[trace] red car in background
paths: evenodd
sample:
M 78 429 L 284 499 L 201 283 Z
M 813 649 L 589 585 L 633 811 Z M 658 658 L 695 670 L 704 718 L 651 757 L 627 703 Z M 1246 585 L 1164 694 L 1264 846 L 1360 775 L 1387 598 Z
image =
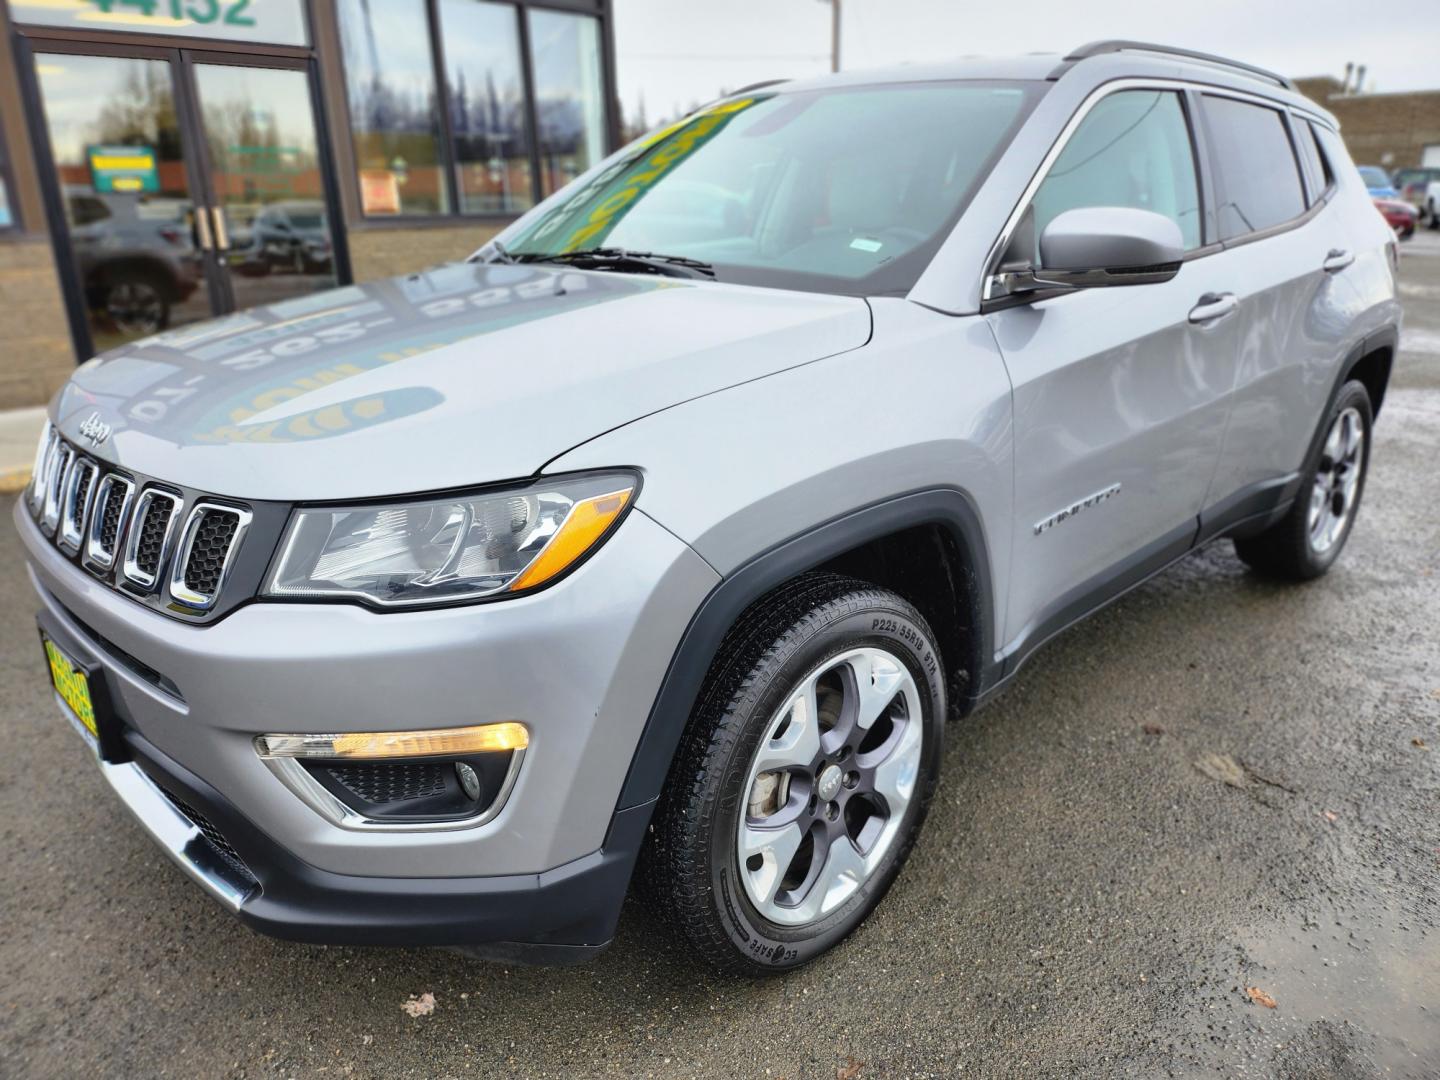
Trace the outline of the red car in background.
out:
M 1413 206 L 1423 215 L 1428 184 L 1440 180 L 1440 167 L 1410 167 L 1395 170 L 1392 183 L 1399 193 L 1401 199 Z
M 1397 199 L 1377 197 L 1373 199 L 1374 205 L 1402 241 L 1413 236 L 1416 230 L 1419 213 L 1416 208 L 1407 202 Z

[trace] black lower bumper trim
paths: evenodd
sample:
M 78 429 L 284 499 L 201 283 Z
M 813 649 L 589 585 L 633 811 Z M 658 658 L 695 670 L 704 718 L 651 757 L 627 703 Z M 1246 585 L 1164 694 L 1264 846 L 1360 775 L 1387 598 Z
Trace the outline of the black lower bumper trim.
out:
M 653 803 L 627 809 L 614 815 L 604 849 L 541 874 L 451 878 L 387 878 L 338 874 L 320 869 L 295 857 L 245 818 L 211 785 L 161 753 L 132 728 L 123 735 L 135 762 L 160 788 L 198 809 L 223 835 L 255 877 L 259 887 L 238 911 L 240 920 L 261 933 L 289 940 L 321 944 L 455 947 L 469 955 L 518 962 L 575 964 L 602 950 L 612 938 Z

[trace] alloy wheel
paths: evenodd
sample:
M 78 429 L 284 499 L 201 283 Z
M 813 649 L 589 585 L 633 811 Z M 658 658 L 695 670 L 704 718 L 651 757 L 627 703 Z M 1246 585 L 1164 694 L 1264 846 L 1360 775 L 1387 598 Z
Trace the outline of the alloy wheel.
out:
M 1327 436 L 1311 490 L 1307 522 L 1310 547 L 1316 555 L 1326 555 L 1342 536 L 1353 515 L 1364 461 L 1364 426 L 1359 410 L 1350 406 L 1337 415 Z
M 750 901 L 764 918 L 779 925 L 798 926 L 821 919 L 843 905 L 875 872 L 895 840 L 916 788 L 924 736 L 920 695 L 910 671 L 893 653 L 867 646 L 843 653 L 807 675 L 772 719 L 750 765 L 737 833 L 738 872 Z
M 154 333 L 164 328 L 166 307 L 165 300 L 156 286 L 146 281 L 119 282 L 110 288 L 106 297 L 106 311 L 116 327 L 127 333 Z

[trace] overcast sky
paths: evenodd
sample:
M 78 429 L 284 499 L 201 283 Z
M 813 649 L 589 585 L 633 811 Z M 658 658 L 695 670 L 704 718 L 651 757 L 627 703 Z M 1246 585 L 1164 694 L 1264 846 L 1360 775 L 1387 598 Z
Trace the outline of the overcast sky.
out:
M 1232 56 L 1295 76 L 1342 74 L 1347 60 L 1368 65 L 1366 88 L 1382 91 L 1440 87 L 1440 23 L 1420 12 L 1434 3 L 1385 5 L 1352 0 L 1209 0 L 1205 4 L 1172 0 L 1024 0 L 1018 3 L 978 3 L 973 0 L 843 0 L 842 69 L 857 69 L 972 54 L 1002 55 L 1039 51 L 1063 53 L 1082 43 L 1100 38 L 1126 38 L 1159 42 Z M 768 78 L 800 76 L 829 70 L 830 8 L 825 0 L 614 0 L 620 95 L 628 120 L 642 98 L 650 122 L 672 116 L 727 89 Z

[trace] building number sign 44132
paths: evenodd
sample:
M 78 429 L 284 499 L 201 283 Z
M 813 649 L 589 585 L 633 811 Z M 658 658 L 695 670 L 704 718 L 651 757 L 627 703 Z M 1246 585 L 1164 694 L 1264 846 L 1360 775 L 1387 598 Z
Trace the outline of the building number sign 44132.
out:
M 206 24 L 220 22 L 235 26 L 254 27 L 256 23 L 253 14 L 248 11 L 252 0 L 232 0 L 228 4 L 217 0 L 90 0 L 100 12 L 109 15 L 136 14 L 170 26 L 191 23 Z

